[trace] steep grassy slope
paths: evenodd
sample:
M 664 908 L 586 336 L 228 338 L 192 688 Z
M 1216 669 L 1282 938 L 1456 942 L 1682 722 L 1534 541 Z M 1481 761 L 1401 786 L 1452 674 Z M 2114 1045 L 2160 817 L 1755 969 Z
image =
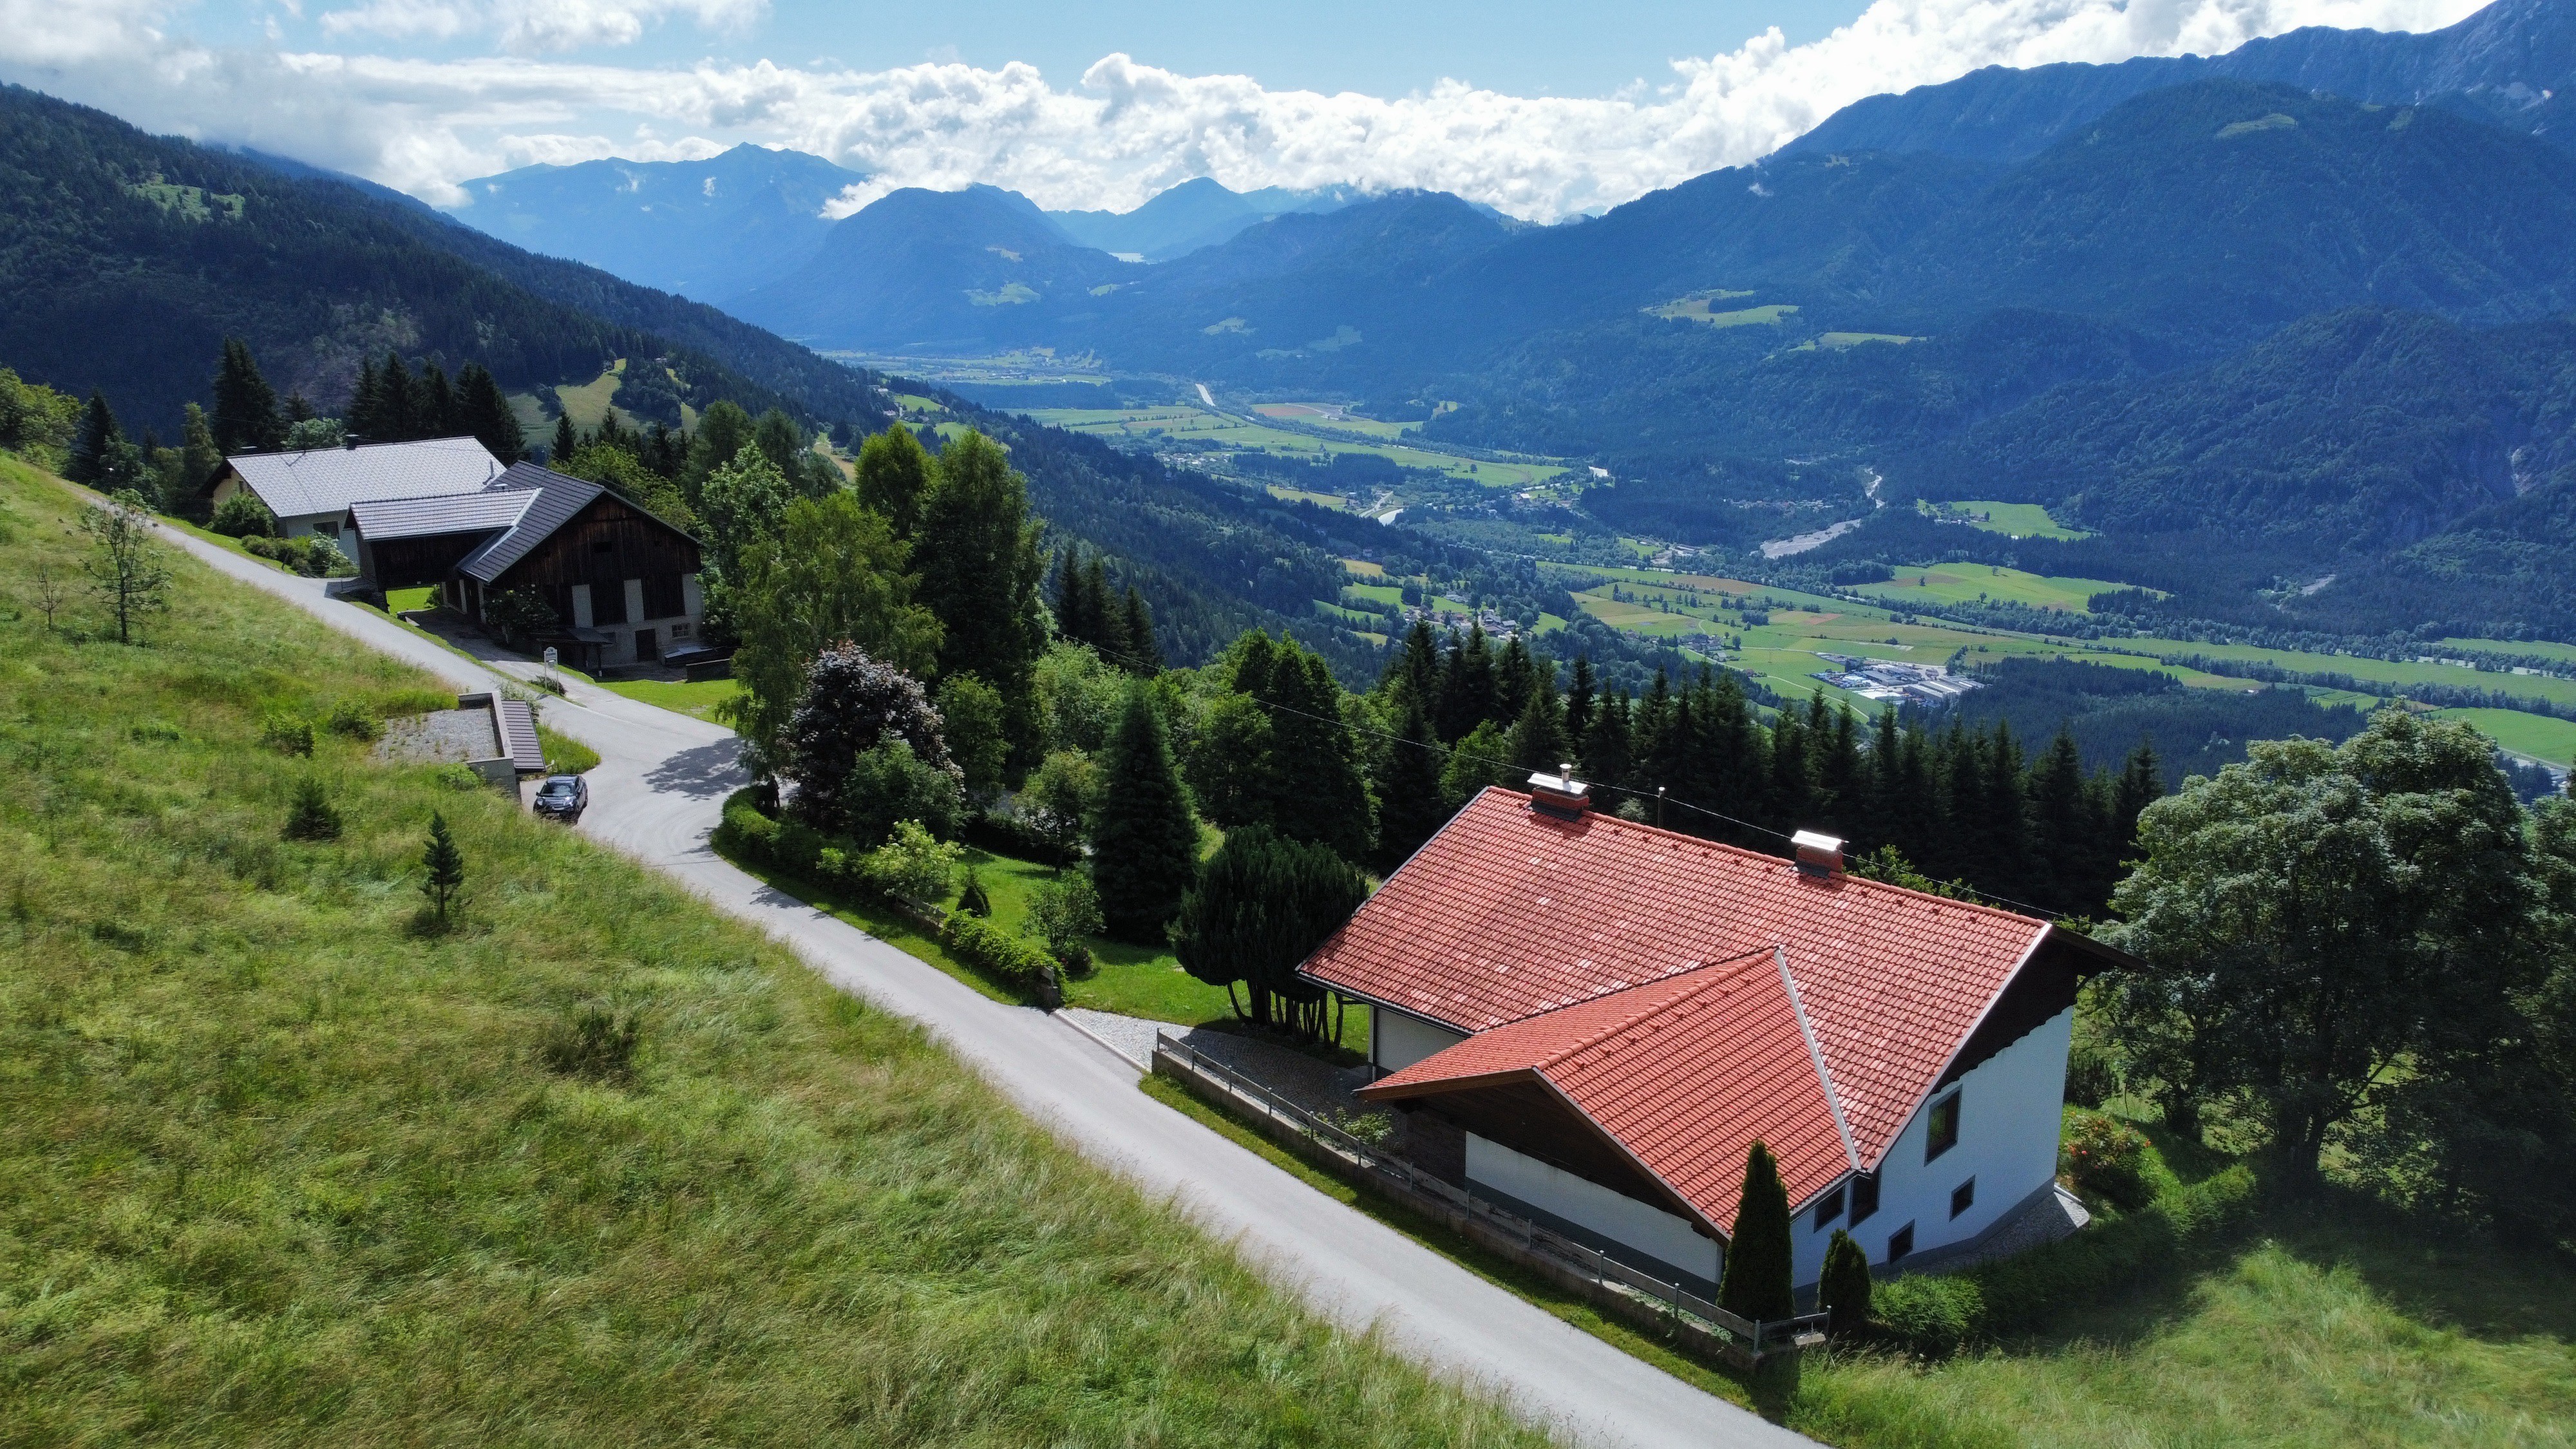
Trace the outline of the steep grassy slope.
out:
M 93 606 L 75 602 L 57 635 L 15 606 L 0 623 L 0 1073 L 0 1434 L 26 1443 L 189 1443 L 1522 1444 L 1538 1437 L 1299 1311 L 1178 1220 L 1037 1132 L 914 1030 L 830 990 L 776 947 L 611 852 L 326 733 L 309 762 L 259 746 L 270 714 L 417 705 L 425 681 L 249 590 L 183 564 L 173 611 L 138 649 L 97 640 Z M 72 500 L 14 463 L 0 463 L 0 592 L 22 600 L 38 567 L 70 576 Z M 555 1070 L 545 1050 L 588 1003 L 641 1022 L 631 1074 Z M 432 810 L 445 811 L 468 863 L 460 925 L 444 934 L 418 925 L 421 840 Z M 291 787 L 321 779 L 346 821 L 337 841 L 281 841 Z

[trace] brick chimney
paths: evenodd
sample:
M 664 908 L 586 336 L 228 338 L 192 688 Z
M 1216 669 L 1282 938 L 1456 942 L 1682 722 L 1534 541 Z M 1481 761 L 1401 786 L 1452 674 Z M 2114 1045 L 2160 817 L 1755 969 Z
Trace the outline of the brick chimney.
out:
M 1534 773 L 1528 779 L 1532 807 L 1541 812 L 1567 818 L 1580 817 L 1589 809 L 1589 784 L 1574 778 L 1572 763 L 1563 763 L 1558 774 Z

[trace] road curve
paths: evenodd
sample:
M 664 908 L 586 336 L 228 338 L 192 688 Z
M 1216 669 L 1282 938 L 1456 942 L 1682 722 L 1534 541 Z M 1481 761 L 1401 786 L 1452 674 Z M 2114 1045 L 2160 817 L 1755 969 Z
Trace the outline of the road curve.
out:
M 677 878 L 696 894 L 782 941 L 839 987 L 918 1023 L 1065 1142 L 1180 1207 L 1324 1316 L 1355 1332 L 1375 1331 L 1419 1362 L 1500 1395 L 1526 1416 L 1579 1443 L 1640 1449 L 1770 1449 L 1813 1442 L 1689 1385 L 1559 1321 L 1390 1228 L 1319 1193 L 1260 1157 L 1138 1091 L 1135 1066 L 1046 1013 L 994 1003 L 926 963 L 765 885 L 715 856 L 706 843 L 726 795 L 743 783 L 730 730 L 573 681 L 569 699 L 544 706 L 546 725 L 599 751 L 585 832 Z M 326 598 L 322 582 L 287 575 L 210 543 L 164 528 L 165 536 L 222 573 L 295 603 L 336 629 L 467 690 L 490 689 L 494 672 L 524 678 L 535 669 L 521 660 L 470 661 L 368 609 Z

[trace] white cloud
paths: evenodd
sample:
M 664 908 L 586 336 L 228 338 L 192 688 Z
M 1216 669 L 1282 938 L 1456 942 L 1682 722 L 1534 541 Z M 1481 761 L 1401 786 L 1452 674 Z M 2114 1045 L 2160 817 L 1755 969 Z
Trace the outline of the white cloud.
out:
M 740 29 L 766 14 L 766 0 L 369 0 L 364 4 L 325 11 L 319 21 L 326 35 L 362 33 L 398 38 L 424 37 L 442 39 L 491 34 L 506 51 L 522 54 L 630 44 L 641 38 L 648 25 L 673 15 L 685 16 L 710 29 Z
M 2309 24 L 2423 30 L 2459 20 L 2478 0 L 1878 0 L 1851 24 L 1801 47 L 1770 31 L 1725 54 L 1676 62 L 1670 83 L 1600 98 L 1520 97 L 1448 82 L 1405 98 L 1268 90 L 1246 76 L 1183 76 L 1112 54 L 1061 88 L 1023 63 L 988 69 L 947 61 L 874 72 L 756 65 L 650 69 L 529 59 L 532 53 L 626 37 L 669 15 L 712 25 L 740 23 L 757 0 L 378 0 L 323 16 L 342 33 L 487 36 L 510 54 L 450 61 L 210 48 L 165 33 L 169 4 L 126 0 L 83 6 L 0 0 L 0 75 L 112 110 L 147 127 L 262 146 L 369 176 L 439 202 L 463 200 L 455 182 L 537 159 L 696 159 L 738 139 L 797 146 L 875 175 L 839 205 L 850 210 L 897 186 L 1007 185 L 1051 207 L 1131 207 L 1169 184 L 1205 174 L 1238 189 L 1332 184 L 1442 188 L 1537 221 L 1613 204 L 1714 168 L 1755 160 L 1861 96 L 1950 79 L 1976 67 L 2225 51 L 2248 39 Z M 691 132 L 678 142 L 606 139 L 641 124 Z

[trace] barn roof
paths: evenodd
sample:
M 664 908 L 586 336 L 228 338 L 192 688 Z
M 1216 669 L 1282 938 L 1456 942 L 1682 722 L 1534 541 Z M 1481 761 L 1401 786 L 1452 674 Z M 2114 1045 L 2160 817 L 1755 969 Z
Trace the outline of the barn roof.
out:
M 495 490 L 518 490 L 533 493 L 520 517 L 505 531 L 466 556 L 458 565 L 459 572 L 489 585 L 605 491 L 601 486 L 522 462 L 507 469 L 493 485 Z
M 360 502 L 475 492 L 488 487 L 503 471 L 501 463 L 471 436 L 227 456 L 226 464 L 275 516 L 286 517 L 341 513 Z

